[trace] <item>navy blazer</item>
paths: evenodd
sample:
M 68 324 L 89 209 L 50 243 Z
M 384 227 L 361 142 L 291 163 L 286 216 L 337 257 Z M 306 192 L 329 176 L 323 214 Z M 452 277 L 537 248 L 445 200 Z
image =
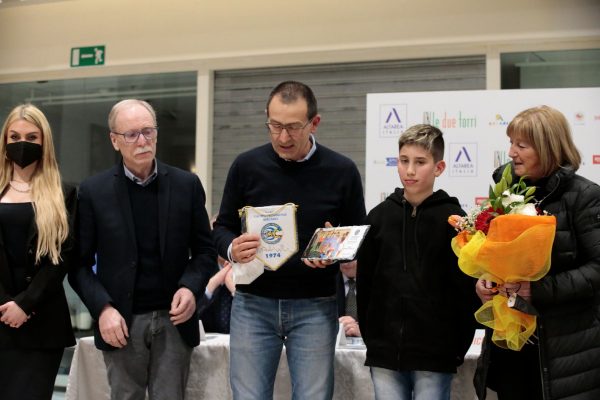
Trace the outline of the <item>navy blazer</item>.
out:
M 138 255 L 132 211 L 122 161 L 112 168 L 85 180 L 80 184 L 78 214 L 78 230 L 80 249 L 81 265 L 69 274 L 69 281 L 88 308 L 94 320 L 95 343 L 97 348 L 104 350 L 115 349 L 102 339 L 97 322 L 101 311 L 109 303 L 119 311 L 130 328 L 132 319 L 133 295 L 138 264 Z M 202 297 L 209 278 L 217 271 L 216 256 L 210 234 L 209 221 L 205 207 L 205 193 L 200 181 L 196 175 L 168 165 L 156 160 L 157 164 L 159 241 L 162 271 L 165 287 L 171 297 L 181 287 L 186 287 L 194 293 L 197 303 Z M 191 347 L 199 345 L 199 328 L 197 319 L 193 317 L 177 327 L 184 341 Z M 96 263 L 96 273 L 91 269 Z
M 33 219 L 29 229 L 27 252 L 28 263 L 23 282 L 18 282 L 17 286 L 27 288 L 21 292 L 16 291 L 7 260 L 4 241 L 0 232 L 0 305 L 12 300 L 27 314 L 32 317 L 19 328 L 11 328 L 4 324 L 0 324 L 0 348 L 43 349 L 62 348 L 74 345 L 75 341 L 70 320 L 70 315 L 63 287 L 63 280 L 69 269 L 75 262 L 76 251 L 74 241 L 74 230 L 77 200 L 77 195 L 75 187 L 63 184 L 63 192 L 69 225 L 69 237 L 61 246 L 61 262 L 57 265 L 53 265 L 48 257 L 42 257 L 39 264 L 35 265 L 35 256 L 37 241 L 37 227 Z

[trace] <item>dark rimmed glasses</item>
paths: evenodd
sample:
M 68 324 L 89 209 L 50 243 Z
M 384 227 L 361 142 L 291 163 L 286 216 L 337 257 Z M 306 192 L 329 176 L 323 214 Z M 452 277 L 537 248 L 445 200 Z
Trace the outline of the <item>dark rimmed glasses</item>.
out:
M 144 136 L 145 139 L 149 141 L 155 139 L 157 136 L 157 131 L 158 131 L 157 127 L 146 127 L 139 130 L 133 130 L 122 133 L 114 132 L 111 133 L 118 135 L 123 136 L 125 143 L 134 143 L 139 139 L 140 134 Z

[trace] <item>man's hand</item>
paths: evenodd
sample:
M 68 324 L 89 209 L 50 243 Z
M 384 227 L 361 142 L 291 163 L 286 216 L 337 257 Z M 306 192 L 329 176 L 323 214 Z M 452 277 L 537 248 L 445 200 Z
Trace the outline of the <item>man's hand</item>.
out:
M 196 309 L 196 303 L 194 295 L 191 290 L 185 287 L 181 287 L 174 295 L 171 304 L 171 308 L 169 312 L 171 316 L 170 320 L 175 325 L 185 322 L 191 318 Z
M 324 268 L 334 263 L 334 261 L 332 260 L 313 260 L 303 259 L 304 264 L 312 268 Z M 333 227 L 329 221 L 325 222 L 325 228 L 329 228 Z
M 358 322 L 353 318 L 349 316 L 343 316 L 339 318 L 339 322 L 341 323 L 343 327 L 345 332 L 345 336 L 350 337 L 361 337 L 361 333 L 360 331 Z
M 324 268 L 334 263 L 334 261 L 332 260 L 314 260 L 302 259 L 305 265 L 306 265 L 312 268 Z
M 1 322 L 13 328 L 18 328 L 24 324 L 29 318 L 25 312 L 13 301 L 10 301 L 0 305 L 0 312 L 1 316 L 0 321 Z
M 255 234 L 244 233 L 240 236 L 234 239 L 232 243 L 231 255 L 234 261 L 238 263 L 247 263 L 251 261 L 255 258 L 258 248 L 260 244 L 260 239 L 259 235 Z
M 127 325 L 119 311 L 109 304 L 104 307 L 100 314 L 98 323 L 100 332 L 103 340 L 110 345 L 117 348 L 122 348 L 127 345 L 127 338 L 129 337 Z

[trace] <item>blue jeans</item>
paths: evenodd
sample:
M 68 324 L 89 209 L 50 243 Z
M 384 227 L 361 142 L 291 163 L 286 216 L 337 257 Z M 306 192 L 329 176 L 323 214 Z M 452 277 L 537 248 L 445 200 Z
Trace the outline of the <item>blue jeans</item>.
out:
M 333 367 L 337 329 L 337 309 L 335 296 L 320 298 L 296 299 L 274 299 L 243 293 L 238 291 L 233 299 L 230 329 L 230 379 L 234 399 L 269 400 L 273 398 L 274 383 L 283 345 L 285 345 L 291 378 L 293 400 L 327 400 L 333 398 L 334 372 Z
M 453 377 L 453 373 L 445 373 L 426 371 L 396 371 L 383 368 L 371 367 L 371 375 L 375 391 L 375 398 L 379 400 L 386 400 L 390 399 L 401 400 L 450 400 L 451 384 Z

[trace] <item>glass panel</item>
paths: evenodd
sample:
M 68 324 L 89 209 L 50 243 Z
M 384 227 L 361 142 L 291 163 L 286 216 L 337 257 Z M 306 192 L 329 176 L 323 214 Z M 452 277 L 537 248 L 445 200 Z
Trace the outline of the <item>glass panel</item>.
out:
M 535 52 L 509 53 L 501 54 L 501 89 L 534 88 L 561 88 L 600 87 L 600 49 L 589 49 L 587 50 L 545 51 Z
M 58 160 L 63 178 L 67 182 L 78 183 L 85 178 L 109 167 L 119 160 L 119 155 L 110 144 L 107 118 L 112 105 L 125 98 L 139 98 L 148 101 L 156 110 L 159 129 L 157 156 L 162 161 L 186 170 L 194 170 L 195 151 L 197 72 L 175 73 L 31 82 L 4 84 L 0 85 L 0 119 L 3 123 L 6 116 L 14 106 L 24 102 L 31 102 L 40 108 L 46 115 L 50 122 L 52 128 Z

